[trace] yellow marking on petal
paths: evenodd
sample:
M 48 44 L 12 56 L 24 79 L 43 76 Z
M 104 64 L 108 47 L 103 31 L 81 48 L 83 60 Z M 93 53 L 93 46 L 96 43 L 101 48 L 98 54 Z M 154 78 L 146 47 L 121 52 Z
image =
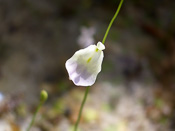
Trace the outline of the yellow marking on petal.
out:
M 88 64 L 91 60 L 93 58 L 91 57 L 90 57 L 87 61 Z
M 96 48 L 96 52 L 98 52 L 98 50 L 100 49 Z

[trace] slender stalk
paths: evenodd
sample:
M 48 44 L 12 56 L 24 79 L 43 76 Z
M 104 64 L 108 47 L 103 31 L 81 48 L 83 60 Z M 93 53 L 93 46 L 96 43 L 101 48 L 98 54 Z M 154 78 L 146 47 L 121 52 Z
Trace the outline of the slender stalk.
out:
M 40 94 L 40 101 L 35 112 L 29 125 L 26 131 L 30 131 L 30 130 L 34 123 L 36 118 L 36 116 L 41 107 L 47 99 L 48 97 L 48 95 L 46 91 L 44 90 L 42 90 Z
M 40 101 L 40 102 L 32 118 L 32 122 L 31 120 L 29 127 L 28 126 L 27 131 L 30 131 L 31 128 L 34 123 L 36 116 L 43 103 L 43 102 Z
M 108 34 L 111 27 L 119 12 L 121 7 L 124 0 L 121 0 L 116 12 L 115 13 L 109 24 L 103 39 L 102 42 L 104 44 Z
M 75 125 L 74 130 L 74 131 L 78 131 L 77 130 L 80 120 L 84 105 L 86 101 L 87 96 L 89 91 L 90 86 L 89 85 L 86 89 L 83 100 L 81 104 L 80 110 L 78 116 L 78 118 Z M 104 44 L 108 34 L 111 27 L 119 12 L 121 7 L 124 0 L 121 0 L 116 12 L 115 13 L 115 14 L 109 24 L 103 39 L 102 42 Z
M 78 131 L 77 130 L 80 120 L 83 109 L 84 105 L 86 101 L 89 90 L 90 86 L 89 85 L 86 89 L 83 100 L 81 104 L 81 105 L 79 113 L 78 118 L 75 125 L 74 130 L 74 131 Z

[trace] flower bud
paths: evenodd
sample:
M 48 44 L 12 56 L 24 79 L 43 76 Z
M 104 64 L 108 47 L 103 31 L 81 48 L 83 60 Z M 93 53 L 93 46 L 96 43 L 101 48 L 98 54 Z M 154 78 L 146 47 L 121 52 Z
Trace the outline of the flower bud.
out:
M 43 102 L 47 100 L 48 96 L 47 92 L 44 90 L 42 90 L 40 94 L 40 100 L 43 101 Z

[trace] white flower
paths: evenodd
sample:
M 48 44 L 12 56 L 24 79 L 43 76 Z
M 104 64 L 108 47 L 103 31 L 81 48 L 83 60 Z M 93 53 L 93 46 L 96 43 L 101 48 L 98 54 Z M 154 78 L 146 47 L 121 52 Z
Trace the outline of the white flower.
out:
M 94 84 L 97 76 L 98 74 L 101 70 L 101 66 L 103 59 L 104 55 L 102 50 L 106 49 L 105 48 L 104 44 L 103 44 L 100 42 L 98 42 L 97 45 L 91 45 L 84 49 L 82 49 L 76 52 L 75 53 L 71 58 L 67 60 L 65 65 L 69 75 L 70 80 L 72 80 L 73 81 L 75 85 L 80 86 L 90 86 Z

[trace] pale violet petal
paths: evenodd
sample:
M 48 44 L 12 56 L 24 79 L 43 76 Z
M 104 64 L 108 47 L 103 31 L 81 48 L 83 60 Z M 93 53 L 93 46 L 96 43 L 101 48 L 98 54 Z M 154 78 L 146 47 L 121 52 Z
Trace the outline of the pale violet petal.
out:
M 77 41 L 80 46 L 83 47 L 88 47 L 88 46 L 93 44 L 95 40 L 94 41 L 93 35 L 95 34 L 96 30 L 94 27 L 86 28 L 88 27 L 81 27 L 81 35 L 78 37 L 78 41 Z
M 97 48 L 100 50 L 104 50 L 105 48 L 104 44 L 100 42 L 97 43 Z
M 97 76 L 98 74 L 101 70 L 101 65 L 103 60 L 104 54 L 103 56 L 103 51 L 99 50 L 97 52 L 97 46 L 95 45 L 90 45 L 90 46 L 84 49 L 82 49 L 76 52 L 75 53 L 70 59 L 66 61 L 66 68 L 68 72 L 69 76 L 69 78 L 73 81 L 75 85 L 80 86 L 90 86 L 94 84 Z

